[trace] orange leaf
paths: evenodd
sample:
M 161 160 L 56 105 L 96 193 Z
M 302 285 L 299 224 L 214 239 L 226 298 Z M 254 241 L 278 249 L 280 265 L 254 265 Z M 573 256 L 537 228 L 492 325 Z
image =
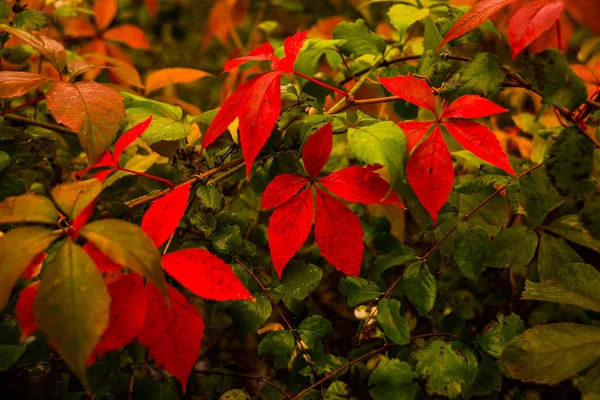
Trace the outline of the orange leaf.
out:
M 111 24 L 115 17 L 117 10 L 117 4 L 116 0 L 96 0 L 93 10 L 95 14 L 95 19 L 97 27 L 101 30 L 106 29 Z
M 62 44 L 45 36 L 37 35 L 11 27 L 3 26 L 1 29 L 17 37 L 34 48 L 61 73 L 66 65 L 66 52 Z
M 47 106 L 56 121 L 69 127 L 77 133 L 82 146 L 87 153 L 89 165 L 93 165 L 96 161 L 106 150 L 115 138 L 120 125 L 125 116 L 125 110 L 122 97 L 115 91 L 95 82 L 89 81 L 73 83 L 57 82 L 47 93 Z
M 92 24 L 86 19 L 82 18 L 76 18 L 74 19 L 70 19 L 65 27 L 64 31 L 66 36 L 76 38 L 82 38 L 93 37 L 97 34 L 96 30 Z
M 0 98 L 6 98 L 22 96 L 31 90 L 36 88 L 43 84 L 47 79 L 41 75 L 35 73 L 3 71 L 0 74 Z
M 249 5 L 249 0 L 218 0 L 211 10 L 206 28 L 204 32 L 201 47 L 204 51 L 208 46 L 213 38 L 217 38 L 222 45 L 228 45 L 231 30 L 241 25 L 247 13 Z M 229 16 L 229 21 L 223 16 Z
M 115 41 L 126 44 L 128 46 L 135 49 L 150 49 L 151 47 L 145 34 L 140 28 L 130 24 L 125 24 L 109 29 L 103 36 L 105 39 Z
M 199 115 L 203 112 L 199 107 L 173 96 L 154 96 L 153 99 L 166 103 L 179 106 L 188 114 L 194 116 Z
M 79 49 L 78 53 L 84 57 L 89 63 L 98 65 L 100 67 L 104 66 L 106 63 L 102 56 L 106 56 L 107 52 L 107 48 L 106 43 L 99 39 L 94 39 L 94 40 L 86 44 Z M 95 80 L 97 76 L 101 73 L 101 69 L 96 69 L 85 72 L 84 78 L 87 80 Z
M 185 83 L 193 82 L 207 76 L 212 76 L 211 74 L 200 70 L 189 68 L 165 68 L 151 73 L 146 80 L 146 96 L 152 92 L 159 89 L 172 84 Z

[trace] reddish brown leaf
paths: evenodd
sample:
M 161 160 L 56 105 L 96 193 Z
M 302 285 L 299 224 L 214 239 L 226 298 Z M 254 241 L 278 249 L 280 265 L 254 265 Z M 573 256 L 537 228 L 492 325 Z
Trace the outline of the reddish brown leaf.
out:
M 268 185 L 263 194 L 261 208 L 264 209 L 269 209 L 278 207 L 284 203 L 297 193 L 301 189 L 306 186 L 309 182 L 307 178 L 302 176 L 289 174 L 283 174 L 275 177 Z
M 481 96 L 475 95 L 466 95 L 460 97 L 454 101 L 445 108 L 442 114 L 442 118 L 481 118 L 502 113 L 509 111 L 508 110 L 499 106 L 493 102 Z
M 242 65 L 250 61 L 262 61 L 269 60 L 273 61 L 276 60 L 273 47 L 267 42 L 266 42 L 249 52 L 247 56 L 240 57 L 229 61 L 225 63 L 224 67 L 224 71 L 229 71 Z
M 21 96 L 34 89 L 46 82 L 46 78 L 40 74 L 25 72 L 2 71 L 0 74 L 0 98 L 8 98 Z
M 423 80 L 410 76 L 405 76 L 401 75 L 390 78 L 379 78 L 379 81 L 383 84 L 385 88 L 395 95 L 418 106 L 422 107 L 431 111 L 437 115 L 436 110 L 436 101 L 431 88 L 428 83 Z
M 490 131 L 487 127 L 471 121 L 459 120 L 453 120 L 444 124 L 449 133 L 466 149 L 478 157 L 507 172 L 514 175 L 516 174 L 510 165 L 509 161 L 500 144 L 495 134 Z
M 333 266 L 347 275 L 359 276 L 362 262 L 364 249 L 363 238 L 364 234 L 358 217 L 341 202 L 325 192 L 317 188 L 315 230 L 315 236 L 317 244 L 322 256 Z
M 178 186 L 166 195 L 154 201 L 144 215 L 141 225 L 142 228 L 153 241 L 158 248 L 175 232 L 179 222 L 185 213 L 191 188 L 191 182 L 183 185 Z
M 600 62 L 596 62 L 592 67 L 585 65 L 578 65 L 580 64 L 571 65 L 572 70 L 585 82 L 588 92 L 588 97 L 592 98 L 591 97 L 600 90 Z
M 47 93 L 47 106 L 56 121 L 69 127 L 78 134 L 81 144 L 88 156 L 89 165 L 93 165 L 102 155 L 114 139 L 121 123 L 125 116 L 125 110 L 122 97 L 115 91 L 95 82 L 78 82 L 74 84 L 65 82 L 56 82 Z
M 146 80 L 146 89 L 145 94 L 147 95 L 154 91 L 169 85 L 181 83 L 189 83 L 208 76 L 212 76 L 212 74 L 200 70 L 189 68 L 165 68 L 151 73 Z
M 262 148 L 270 136 L 273 129 L 279 117 L 281 106 L 280 80 L 281 72 L 270 72 L 260 76 L 247 92 L 241 104 L 239 119 L 239 126 L 242 151 L 244 157 L 247 177 L 249 176 L 254 161 Z
M 66 65 L 66 52 L 62 44 L 54 40 L 44 36 L 35 34 L 15 28 L 4 25 L 2 25 L 1 29 L 17 37 L 27 44 L 31 46 L 41 54 L 58 72 L 62 72 Z
M 600 24 L 597 22 L 600 21 L 600 7 L 598 7 L 598 0 L 564 0 L 566 10 L 571 17 L 585 26 L 596 35 L 600 35 Z
M 498 11 L 516 0 L 482 0 L 476 4 L 466 13 L 458 19 L 451 28 L 436 49 L 438 51 L 442 46 L 451 41 L 462 36 L 485 22 L 490 17 Z
M 390 190 L 389 184 L 378 175 L 370 169 L 352 166 L 333 173 L 324 178 L 319 181 L 324 187 L 336 195 L 350 202 L 356 202 L 364 204 L 395 204 L 402 208 L 405 208 L 398 199 L 397 195 L 393 192 L 385 199 L 386 195 Z
M 269 224 L 267 232 L 271 257 L 275 268 L 280 278 L 284 268 L 288 262 L 295 254 L 306 240 L 310 232 L 313 221 L 313 206 L 312 189 L 307 189 L 296 195 L 276 209 L 270 217 Z
M 121 270 L 124 267 L 115 263 L 109 258 L 92 243 L 88 242 L 82 247 L 94 262 L 99 270 L 103 272 L 112 272 Z
M 144 0 L 144 2 L 147 8 L 152 19 L 155 19 L 158 13 L 158 10 L 159 0 Z
M 99 66 L 99 68 L 93 69 L 88 71 L 84 73 L 84 78 L 87 80 L 95 80 L 102 71 L 100 67 L 101 67 L 107 64 L 106 57 L 108 53 L 107 44 L 103 41 L 99 39 L 95 39 L 88 43 L 87 43 L 79 48 L 78 53 L 86 58 L 86 61 Z
M 280 71 L 284 73 L 293 73 L 294 69 L 294 64 L 299 53 L 303 45 L 307 35 L 307 31 L 299 31 L 292 36 L 285 39 L 284 44 L 285 57 L 284 58 L 273 61 L 272 65 L 273 69 Z
M 144 324 L 148 306 L 148 301 L 145 288 L 140 274 L 134 273 L 129 274 L 123 274 L 118 278 L 107 284 L 107 288 L 111 298 L 109 324 L 107 328 L 104 332 L 100 341 L 96 346 L 95 351 L 100 358 L 107 352 L 119 349 L 131 342 L 140 334 Z
M 208 21 L 204 30 L 201 47 L 205 51 L 213 38 L 217 38 L 224 47 L 228 45 L 231 30 L 236 28 L 242 24 L 249 8 L 249 0 L 217 0 L 210 12 Z
M 114 151 L 112 157 L 114 165 L 118 165 L 118 162 L 123 151 L 134 141 L 144 133 L 149 126 L 152 121 L 152 114 L 146 120 L 136 125 L 120 136 L 116 143 L 115 142 Z
M 155 287 L 148 283 L 146 287 L 146 291 L 149 301 L 144 325 L 138 340 L 147 347 L 150 355 L 158 365 L 179 379 L 185 392 L 188 377 L 196 361 L 200 350 L 204 329 L 204 322 L 197 309 L 186 300 L 184 296 L 172 287 L 167 286 L 171 304 L 171 310 L 168 309 L 164 299 Z
M 333 140 L 332 129 L 332 124 L 329 122 L 319 129 L 312 135 L 307 140 L 302 150 L 302 157 L 305 169 L 311 177 L 316 177 L 321 171 L 325 165 L 328 159 L 332 149 Z
M 422 122 L 413 121 L 409 122 L 402 122 L 397 124 L 403 131 L 407 140 L 407 152 L 411 152 L 416 145 L 421 141 L 431 126 L 435 124 L 434 122 Z
M 518 10 L 511 19 L 508 26 L 508 38 L 512 53 L 513 59 L 528 45 L 535 39 L 554 25 L 562 13 L 564 8 L 563 0 L 535 0 L 525 5 Z
M 89 203 L 73 220 L 72 226 L 76 231 L 81 229 L 86 224 L 93 214 L 96 205 L 97 199 L 95 199 Z M 100 182 L 104 182 L 101 179 Z
M 100 30 L 106 29 L 111 24 L 115 17 L 117 12 L 117 0 L 97 0 L 94 4 L 93 10 L 95 15 L 95 19 L 96 25 Z
M 126 44 L 128 46 L 135 49 L 142 49 L 146 50 L 151 48 L 150 44 L 143 30 L 134 25 L 129 24 L 125 24 L 110 29 L 104 33 L 103 37 L 106 39 Z
M 203 249 L 192 248 L 190 249 L 183 249 L 167 254 L 162 257 L 162 264 L 164 269 L 181 284 L 195 294 L 205 299 L 221 301 L 236 300 L 251 300 L 253 297 L 232 270 L 231 267 L 218 257 Z
M 430 136 L 421 144 L 416 149 L 411 155 L 406 168 L 406 175 L 410 185 L 423 207 L 430 213 L 435 225 L 439 211 L 446 202 L 451 191 L 454 177 L 454 173 L 451 155 L 443 139 L 441 131 L 438 124 Z
M 34 333 L 39 329 L 34 316 L 33 307 L 39 288 L 40 282 L 39 280 L 34 282 L 23 289 L 19 294 L 19 299 L 15 307 L 16 316 L 21 332 L 21 340 L 22 340 Z

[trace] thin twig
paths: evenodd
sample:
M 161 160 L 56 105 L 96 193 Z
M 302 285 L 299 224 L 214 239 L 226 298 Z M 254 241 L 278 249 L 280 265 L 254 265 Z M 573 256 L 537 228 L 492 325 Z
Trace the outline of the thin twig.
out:
M 41 101 L 45 99 L 46 97 L 47 96 L 43 95 L 41 96 L 40 96 L 25 102 L 22 104 L 2 112 L 0 112 L 0 116 L 4 116 L 5 115 L 13 112 L 26 107 L 29 106 L 36 104 Z
M 71 134 L 76 135 L 77 133 L 68 128 L 58 125 L 44 122 L 33 119 L 28 118 L 13 114 L 3 114 L 4 119 L 29 125 L 36 126 L 60 133 Z
M 310 81 L 316 84 L 325 88 L 336 92 L 348 98 L 350 97 L 350 94 L 344 90 L 329 85 L 323 82 L 311 77 L 296 71 L 294 71 L 294 75 Z

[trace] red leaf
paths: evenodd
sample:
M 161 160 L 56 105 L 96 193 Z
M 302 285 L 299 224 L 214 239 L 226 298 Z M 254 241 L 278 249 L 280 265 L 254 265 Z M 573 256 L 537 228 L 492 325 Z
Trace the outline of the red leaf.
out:
M 142 135 L 149 126 L 152 121 L 152 114 L 149 118 L 133 127 L 118 138 L 114 148 L 114 152 L 112 157 L 115 165 L 118 165 L 119 158 L 124 150 L 136 139 Z
M 239 115 L 239 110 L 242 106 L 241 104 L 246 94 L 254 84 L 262 75 L 259 75 L 239 86 L 236 91 L 227 98 L 227 99 L 222 105 L 203 138 L 201 151 L 205 149 L 216 140 Z
M 325 192 L 317 189 L 315 232 L 316 241 L 322 255 L 332 266 L 348 275 L 359 276 L 362 262 L 364 249 L 363 238 L 364 234 L 358 217 L 341 202 Z
M 515 175 L 515 171 L 511 167 L 507 157 L 502 148 L 495 134 L 488 129 L 487 127 L 471 121 L 459 120 L 453 120 L 444 124 L 449 133 L 466 149 L 483 160 L 488 162 L 497 167 L 502 169 L 511 174 Z
M 179 379 L 185 393 L 187 380 L 199 354 L 204 330 L 204 323 L 197 309 L 186 300 L 184 296 L 172 287 L 168 286 L 169 295 L 171 304 L 171 310 L 168 309 L 163 297 L 153 285 L 147 283 L 146 294 L 148 298 L 148 306 L 145 318 L 145 323 L 138 340 L 147 347 L 150 355 L 158 365 Z
M 273 61 L 272 65 L 273 69 L 286 73 L 293 73 L 294 69 L 294 64 L 299 53 L 303 45 L 307 35 L 307 31 L 298 32 L 292 36 L 285 39 L 284 44 L 285 57 L 281 59 Z
M 94 262 L 99 270 L 103 272 L 108 272 L 119 271 L 124 267 L 115 263 L 102 252 L 92 243 L 88 242 L 82 247 Z
M 144 215 L 141 226 L 146 233 L 154 242 L 157 247 L 160 247 L 175 231 L 179 223 L 185 212 L 191 188 L 191 182 L 177 187 L 164 196 L 154 201 Z
M 16 316 L 21 332 L 21 340 L 36 332 L 39 328 L 35 320 L 33 312 L 33 306 L 38 292 L 40 281 L 34 282 L 23 289 L 19 294 L 19 299 L 15 307 Z
M 390 190 L 389 184 L 378 175 L 370 169 L 352 166 L 333 173 L 324 178 L 319 181 L 325 188 L 347 201 L 365 204 L 380 204 L 384 203 L 391 204 L 396 204 L 402 208 L 404 208 L 394 191 L 384 201 L 383 199 Z
M 159 0 L 145 0 L 144 2 L 147 8 L 152 19 L 155 19 L 158 13 L 158 10 Z
M 269 224 L 267 232 L 271 257 L 275 268 L 279 277 L 281 278 L 282 272 L 287 263 L 301 247 L 306 240 L 311 230 L 313 219 L 313 207 L 312 190 L 308 189 L 296 195 L 276 209 L 270 217 Z
M 100 341 L 96 346 L 95 351 L 100 358 L 107 352 L 119 349 L 131 342 L 138 336 L 143 328 L 148 305 L 148 301 L 145 288 L 141 276 L 135 272 L 130 274 L 123 274 L 117 279 L 107 284 L 107 288 L 111 297 L 110 314 L 109 324 Z
M 406 175 L 410 185 L 421 203 L 431 216 L 435 225 L 439 211 L 445 203 L 452 189 L 454 174 L 452 160 L 450 153 L 443 139 L 441 131 L 438 124 L 430 136 L 420 145 L 416 149 L 412 154 L 408 162 L 406 170 Z
M 442 41 L 438 46 L 436 50 L 437 52 L 445 44 L 469 32 L 485 22 L 490 17 L 502 8 L 517 0 L 482 0 L 476 4 L 466 13 L 455 22 Z
M 564 7 L 563 0 L 535 0 L 525 5 L 519 9 L 509 21 L 508 30 L 508 38 L 512 53 L 513 59 L 528 45 L 534 40 L 550 29 L 556 23 L 563 11 Z
M 36 256 L 32 262 L 27 266 L 25 270 L 21 276 L 21 278 L 26 280 L 31 279 L 39 275 L 42 265 L 48 255 L 44 251 Z
M 264 209 L 270 209 L 278 207 L 287 201 L 301 189 L 309 183 L 309 180 L 305 177 L 297 175 L 287 174 L 283 174 L 275 177 L 268 185 L 263 194 L 261 208 Z
M 143 30 L 134 25 L 129 24 L 125 24 L 110 29 L 104 33 L 103 37 L 108 40 L 110 40 L 123 43 L 132 48 L 137 49 L 151 49 L 150 43 L 149 43 Z
M 395 95 L 409 102 L 432 111 L 437 117 L 436 108 L 436 100 L 429 84 L 422 80 L 411 76 L 405 76 L 401 75 L 393 78 L 379 78 L 379 80 L 384 86 L 387 89 Z
M 86 224 L 93 214 L 96 205 L 97 199 L 93 199 L 73 220 L 73 227 L 76 231 L 81 229 Z
M 316 177 L 321 172 L 327 161 L 332 150 L 333 137 L 332 132 L 332 124 L 328 122 L 308 138 L 302 150 L 302 157 L 305 169 L 311 177 Z
M 24 72 L 2 71 L 0 74 L 0 98 L 8 98 L 21 96 L 34 89 L 42 85 L 47 80 L 44 76 L 34 73 Z
M 493 102 L 479 95 L 467 95 L 459 97 L 445 108 L 442 114 L 442 118 L 481 118 L 502 113 L 509 111 L 508 110 L 499 106 Z
M 407 152 L 410 153 L 415 146 L 421 141 L 431 126 L 435 124 L 434 122 L 422 122 L 413 121 L 409 122 L 402 122 L 397 125 L 403 130 L 407 140 Z
M 118 165 L 114 161 L 112 156 L 107 149 L 102 155 L 96 162 L 96 163 L 87 167 L 83 170 L 76 172 L 75 176 L 79 177 L 83 175 L 91 170 L 103 167 L 110 166 L 115 167 Z
M 251 300 L 253 297 L 232 270 L 231 267 L 218 257 L 203 249 L 191 248 L 189 249 L 184 249 L 167 254 L 162 257 L 162 264 L 164 269 L 181 284 L 195 294 L 205 299 L 221 301 L 236 300 Z
M 117 12 L 117 4 L 116 0 L 97 0 L 94 4 L 93 10 L 95 15 L 95 19 L 96 25 L 100 30 L 104 30 L 111 24 L 115 17 Z
M 281 106 L 280 80 L 281 72 L 269 72 L 260 76 L 247 92 L 241 104 L 239 118 L 239 125 L 241 145 L 246 167 L 246 175 L 249 177 L 253 162 L 268 139 L 279 117 Z
M 224 66 L 224 71 L 229 71 L 246 63 L 250 61 L 254 61 L 275 60 L 276 58 L 273 47 L 268 43 L 264 43 L 253 50 L 246 56 L 245 56 L 226 62 Z

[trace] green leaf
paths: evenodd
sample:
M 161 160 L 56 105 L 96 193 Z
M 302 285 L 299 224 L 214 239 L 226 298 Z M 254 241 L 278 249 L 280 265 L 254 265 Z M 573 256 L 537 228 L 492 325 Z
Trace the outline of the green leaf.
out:
M 587 99 L 587 89 L 582 79 L 574 73 L 560 51 L 556 49 L 549 49 L 542 52 L 531 55 L 528 60 L 529 68 L 529 75 L 528 79 L 536 89 L 542 93 L 542 103 L 551 105 L 564 107 L 573 111 Z
M 600 241 L 593 238 L 588 230 L 584 228 L 583 224 L 579 219 L 577 215 L 565 215 L 554 220 L 547 228 L 550 231 L 563 237 L 568 240 L 593 250 L 600 253 Z
M 348 306 L 353 307 L 372 299 L 382 296 L 384 292 L 379 286 L 374 283 L 358 277 L 351 276 L 347 276 L 339 280 L 338 290 L 348 298 Z
M 483 270 L 483 262 L 490 245 L 488 234 L 482 229 L 477 226 L 473 226 L 466 222 L 459 222 L 454 237 L 453 245 L 454 249 L 454 259 L 463 275 L 468 278 L 476 281 Z
M 214 235 L 212 244 L 215 249 L 216 250 L 221 253 L 228 254 L 234 253 L 237 247 L 241 246 L 243 241 L 240 228 L 238 225 L 232 225 L 230 226 L 222 227 L 217 230 Z
M 229 311 L 238 332 L 243 336 L 247 335 L 254 332 L 261 327 L 271 315 L 272 309 L 271 303 L 263 296 L 259 296 L 255 301 L 246 301 L 242 300 L 232 302 L 229 308 Z
M 323 394 L 323 400 L 340 400 L 349 398 L 351 392 L 351 388 L 345 383 L 341 381 L 335 381 L 331 383 L 331 384 Z
M 535 232 L 530 231 L 524 226 L 513 226 L 502 230 L 490 244 L 489 252 L 485 260 L 485 264 L 495 268 L 517 268 L 527 266 L 534 256 L 538 243 L 538 238 Z
M 21 227 L 12 230 L 0 237 L 0 311 L 4 308 L 8 301 L 11 291 L 17 280 L 23 273 L 28 265 L 55 240 L 60 237 L 60 233 L 55 233 L 47 229 L 33 226 Z
M 415 307 L 420 315 L 425 316 L 429 313 L 434 306 L 437 292 L 436 283 L 434 278 L 426 264 L 419 261 L 408 266 L 405 271 L 402 279 L 403 285 L 409 300 Z
M 432 396 L 440 396 L 452 399 L 459 397 L 461 395 L 463 388 L 473 383 L 476 377 L 477 369 L 477 361 L 473 353 L 467 348 L 461 352 L 455 346 L 440 340 L 435 340 L 428 343 L 424 348 L 414 351 L 412 355 L 417 362 L 416 367 L 416 371 L 419 376 L 426 381 L 425 385 L 428 394 Z
M 578 387 L 582 392 L 587 393 L 585 392 L 591 393 L 600 394 L 600 365 L 597 365 L 590 370 L 589 370 L 583 379 Z M 585 399 L 588 397 L 584 396 L 583 398 Z
M 2 151 L 0 151 L 0 172 L 10 165 L 10 157 L 6 152 Z
M 577 128 L 571 127 L 563 130 L 556 141 L 546 153 L 544 163 L 546 166 L 546 170 L 551 179 L 553 184 L 563 196 L 571 197 L 575 200 L 581 200 L 586 196 L 596 191 L 596 185 L 595 181 L 592 177 L 594 166 L 594 145 L 592 141 L 584 135 L 580 133 Z
M 505 316 L 502 314 L 498 314 L 497 319 L 489 323 L 484 330 L 482 335 L 477 337 L 477 342 L 480 348 L 494 358 L 500 358 L 503 350 L 506 345 L 516 337 L 524 332 L 525 328 L 524 323 L 518 315 L 512 314 Z
M 402 265 L 407 262 L 415 259 L 416 257 L 414 250 L 407 246 L 399 244 L 389 254 L 376 257 L 369 275 L 370 279 L 374 281 L 378 281 L 382 273 L 391 268 Z
M 52 192 L 52 196 L 58 206 L 69 218 L 74 219 L 101 193 L 103 184 L 97 179 L 89 179 L 89 180 L 66 183 L 53 188 Z
M 286 367 L 292 356 L 295 346 L 295 339 L 293 333 L 287 330 L 281 330 L 279 331 L 272 331 L 261 341 L 258 347 L 258 355 L 261 356 L 264 354 L 270 354 L 274 355 L 274 367 L 278 369 Z
M 142 173 L 147 171 L 149 169 L 159 160 L 161 156 L 157 153 L 151 153 L 147 155 L 137 154 L 133 156 L 128 160 L 123 168 L 128 170 Z M 132 172 L 120 170 L 113 173 L 104 181 L 103 187 L 105 188 L 110 186 L 123 177 L 132 175 Z
M 79 377 L 87 388 L 85 371 L 87 361 L 108 325 L 111 299 L 102 276 L 93 261 L 81 247 L 68 239 L 55 254 L 53 259 L 46 264 L 34 305 L 34 316 L 42 331 L 48 338 L 61 356 Z
M 526 331 L 511 342 L 505 347 L 500 360 L 500 367 L 507 376 L 527 382 L 532 381 L 541 384 L 555 384 L 574 375 L 580 371 L 588 367 L 600 358 L 600 327 L 571 323 L 554 323 L 556 324 L 540 325 Z
M 526 281 L 525 290 L 522 295 L 522 299 L 556 302 L 564 304 L 568 304 L 595 311 L 600 313 L 600 273 L 593 267 L 587 264 L 579 263 L 581 264 L 567 264 L 562 266 L 558 271 L 557 275 L 553 280 L 549 280 L 538 283 L 530 281 Z
M 8 370 L 13 364 L 17 362 L 26 349 L 26 346 L 16 345 L 0 345 L 0 372 L 3 371 Z
M 424 19 L 424 27 L 423 44 L 424 50 L 436 51 L 437 46 L 442 42 L 443 38 L 438 29 L 431 15 Z M 448 49 L 450 45 L 446 44 L 440 50 L 444 51 Z
M 282 274 L 281 283 L 272 287 L 275 293 L 284 299 L 290 299 L 298 301 L 302 301 L 312 293 L 316 288 L 321 280 L 323 274 L 320 268 L 313 264 L 307 264 L 301 261 L 295 260 L 291 260 L 287 265 Z
M 423 75 L 429 78 L 433 87 L 439 87 L 446 79 L 452 68 L 452 64 L 432 50 L 428 50 L 420 57 L 416 72 L 420 75 Z
M 353 154 L 363 163 L 371 165 L 378 164 L 387 167 L 389 171 L 392 188 L 402 178 L 403 172 L 403 165 L 406 152 L 406 140 L 402 130 L 394 123 L 390 121 L 386 121 L 358 129 L 349 128 L 348 133 L 348 143 Z
M 542 281 L 555 279 L 558 278 L 558 272 L 563 265 L 571 263 L 583 263 L 583 259 L 562 239 L 541 232 L 541 235 L 538 256 L 538 269 L 540 277 Z
M 336 40 L 314 39 L 308 39 L 306 47 L 300 52 L 294 65 L 294 70 L 302 73 L 306 75 L 313 75 L 323 55 L 328 51 L 332 54 L 339 56 L 337 53 L 341 46 L 348 42 L 345 40 Z
M 331 322 L 325 318 L 319 315 L 313 315 L 303 320 L 301 324 L 298 327 L 297 331 L 301 339 L 309 350 L 318 352 L 324 348 L 320 338 L 330 335 L 333 331 Z
M 588 230 L 593 238 L 600 241 L 600 194 L 597 193 L 592 196 L 589 196 L 586 200 L 583 209 L 579 212 L 579 216 L 584 228 Z
M 359 57 L 366 54 L 375 55 L 383 55 L 386 45 L 385 38 L 370 31 L 363 19 L 358 19 L 355 23 L 347 22 L 342 22 L 337 25 L 333 31 L 333 39 L 340 40 L 346 40 L 346 42 L 341 48 L 345 55 Z
M 119 92 L 124 99 L 125 108 L 128 109 L 140 108 L 144 109 L 150 113 L 174 118 L 179 121 L 183 118 L 183 112 L 180 107 L 154 100 L 139 96 L 126 92 Z
M 484 206 L 480 208 L 469 218 L 469 222 L 473 225 L 477 226 L 486 231 L 489 236 L 496 236 L 506 224 L 508 213 L 505 201 L 502 196 L 496 196 L 486 202 Z M 460 215 L 466 215 L 477 207 L 495 191 L 493 188 L 489 187 L 487 189 L 473 194 L 455 194 L 449 198 L 449 202 L 458 208 Z
M 491 392 L 500 392 L 502 388 L 503 378 L 502 372 L 499 369 L 497 361 L 483 353 L 479 353 L 479 369 L 475 381 L 467 387 L 463 389 L 463 396 L 468 399 L 474 396 L 484 396 L 484 398 L 490 397 Z
M 430 11 L 429 8 L 416 8 L 413 6 L 402 4 L 398 4 L 391 7 L 388 12 L 391 24 L 399 33 L 400 38 L 402 38 L 407 29 L 415 23 L 424 19 L 430 15 Z
M 0 203 L 0 224 L 11 224 L 23 222 L 35 223 L 54 224 L 58 222 L 59 216 L 58 212 L 50 199 L 46 197 L 28 193 L 24 195 L 9 197 Z
M 410 330 L 407 320 L 400 315 L 401 303 L 394 299 L 381 299 L 378 304 L 378 310 L 377 319 L 387 337 L 393 342 L 400 345 L 406 345 L 410 343 Z
M 201 207 L 206 210 L 213 212 L 218 212 L 223 208 L 225 200 L 222 194 L 219 189 L 214 186 L 199 186 L 196 192 L 196 197 Z
M 153 116 L 152 122 L 140 138 L 150 145 L 160 141 L 173 141 L 185 138 L 192 132 L 192 126 L 187 123 L 183 123 L 169 118 L 158 116 Z M 127 115 L 123 122 L 122 131 L 124 132 L 144 121 L 152 114 L 146 110 L 141 108 L 131 108 L 126 111 Z
M 26 31 L 37 31 L 41 30 L 48 25 L 48 19 L 42 12 L 35 10 L 25 10 L 17 14 L 13 22 L 13 26 L 17 28 L 22 29 Z
M 229 390 L 222 395 L 219 399 L 220 400 L 251 400 L 251 398 L 248 393 L 244 390 L 238 389 L 231 389 L 233 390 Z
M 476 54 L 472 62 L 467 63 L 448 79 L 441 87 L 441 94 L 450 101 L 454 101 L 459 97 L 470 94 L 478 94 L 490 98 L 494 97 L 499 93 L 506 74 L 503 69 L 501 63 L 496 56 L 491 54 L 482 52 Z
M 163 295 L 169 305 L 167 286 L 162 267 L 160 253 L 153 242 L 141 228 L 126 221 L 115 219 L 104 219 L 89 223 L 81 229 L 80 233 L 116 264 L 125 266 L 139 273 L 153 283 Z
M 408 363 L 395 359 L 384 358 L 377 366 L 370 376 L 368 382 L 370 388 L 369 392 L 374 400 L 411 400 L 415 398 L 416 393 L 418 386 L 417 382 L 413 382 L 413 372 Z

